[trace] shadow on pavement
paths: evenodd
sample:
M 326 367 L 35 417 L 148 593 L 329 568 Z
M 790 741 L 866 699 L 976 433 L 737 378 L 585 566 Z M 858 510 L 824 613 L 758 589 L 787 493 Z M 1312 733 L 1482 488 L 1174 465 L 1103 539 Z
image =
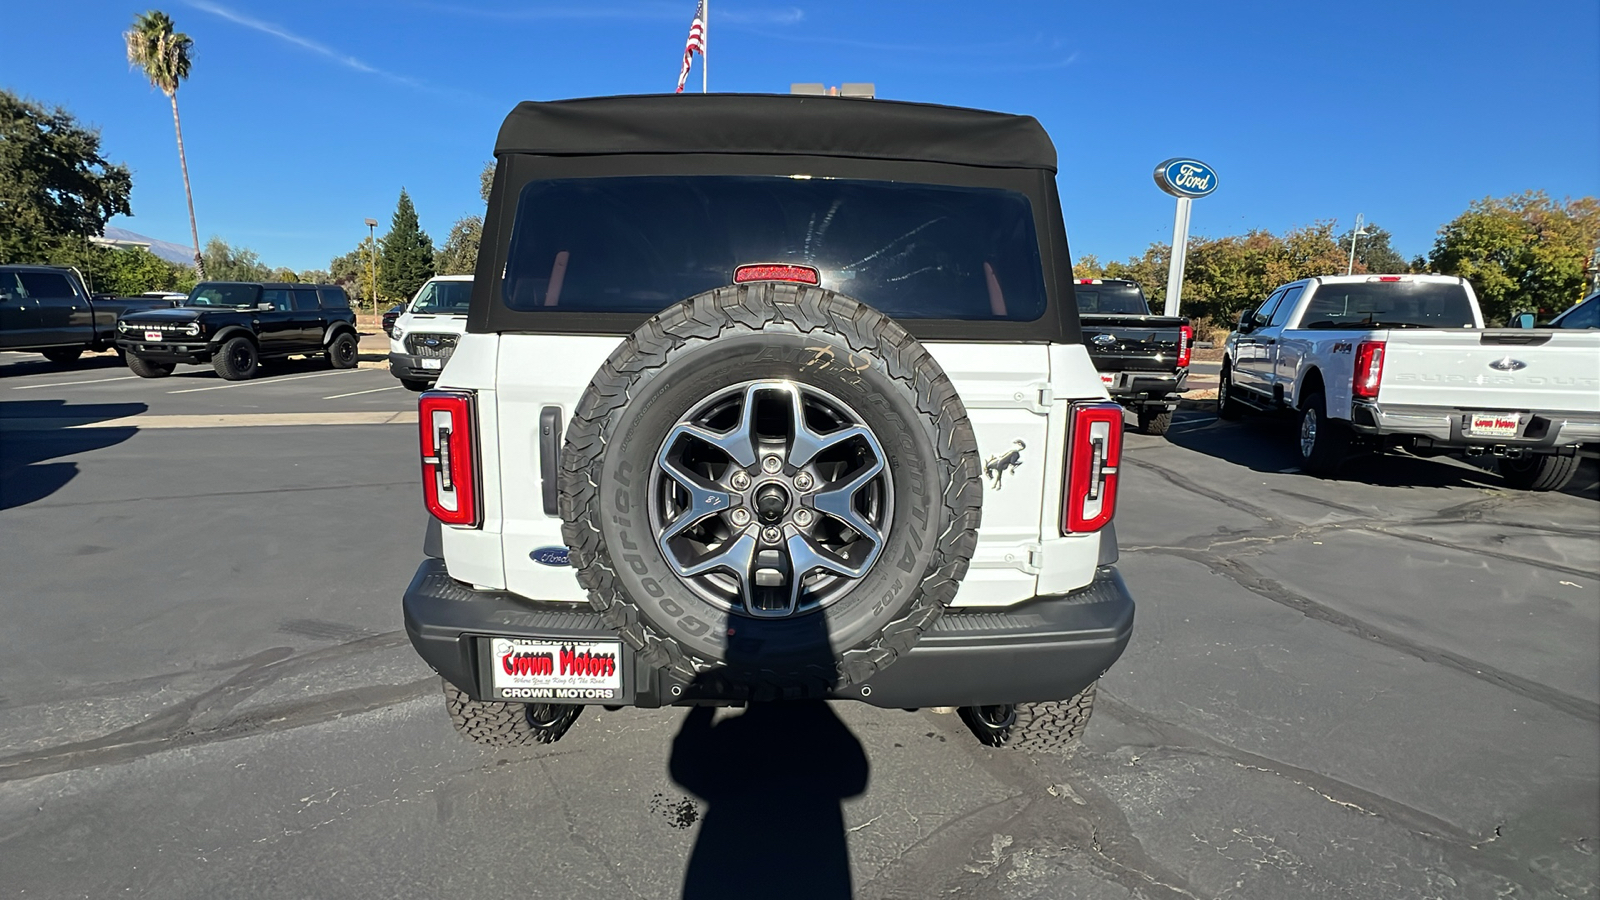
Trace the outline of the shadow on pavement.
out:
M 99 450 L 125 441 L 138 430 L 133 426 L 74 428 L 69 426 L 88 424 L 142 414 L 147 408 L 145 403 L 71 404 L 61 400 L 29 400 L 25 401 L 0 401 L 0 510 L 23 506 L 45 498 L 62 488 L 78 474 L 76 462 L 46 462 L 53 459 Z
M 120 356 L 110 353 L 86 356 L 69 363 L 55 363 L 34 354 L 15 353 L 7 352 L 0 360 L 0 377 L 19 377 L 48 373 L 97 373 L 109 369 L 127 369 Z
M 714 707 L 693 707 L 673 743 L 669 767 L 672 780 L 705 802 L 708 807 L 687 867 L 683 900 L 720 900 L 737 898 L 843 900 L 852 896 L 850 862 L 841 801 L 865 793 L 870 775 L 864 747 L 824 700 L 754 703 L 742 714 L 713 723 Z

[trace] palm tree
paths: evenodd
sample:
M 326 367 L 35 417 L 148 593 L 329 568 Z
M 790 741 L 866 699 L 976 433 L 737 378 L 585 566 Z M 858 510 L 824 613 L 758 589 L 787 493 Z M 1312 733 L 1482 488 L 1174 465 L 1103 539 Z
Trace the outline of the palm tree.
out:
M 194 42 L 186 34 L 175 32 L 173 20 L 164 12 L 153 10 L 137 16 L 130 30 L 124 34 L 129 63 L 143 72 L 153 86 L 163 91 L 171 102 L 191 226 L 191 234 L 195 250 L 194 260 L 198 279 L 205 280 L 204 265 L 200 249 L 176 95 L 180 83 L 189 76 L 191 64 L 190 52 Z

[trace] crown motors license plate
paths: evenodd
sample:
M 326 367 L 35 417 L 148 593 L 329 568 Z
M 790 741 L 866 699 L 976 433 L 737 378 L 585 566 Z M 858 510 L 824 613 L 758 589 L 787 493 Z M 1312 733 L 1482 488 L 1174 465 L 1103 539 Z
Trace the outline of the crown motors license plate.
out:
M 491 699 L 509 701 L 604 702 L 622 699 L 622 650 L 620 642 L 569 642 L 522 639 L 492 638 L 490 644 Z
M 1520 422 L 1520 414 L 1480 413 L 1470 414 L 1469 425 L 1469 435 L 1476 437 L 1513 437 L 1517 435 Z
M 158 331 L 145 331 L 144 336 L 146 341 L 162 341 L 162 332 Z

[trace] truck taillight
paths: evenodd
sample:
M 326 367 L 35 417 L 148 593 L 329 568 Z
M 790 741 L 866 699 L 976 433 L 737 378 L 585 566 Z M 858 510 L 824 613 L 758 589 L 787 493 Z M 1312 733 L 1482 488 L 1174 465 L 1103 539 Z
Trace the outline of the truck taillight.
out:
M 1067 472 L 1062 521 L 1063 533 L 1082 533 L 1098 531 L 1112 520 L 1115 508 L 1122 441 L 1122 408 L 1115 403 L 1087 402 L 1072 405 L 1069 424 Z
M 1193 328 L 1188 325 L 1180 325 L 1180 337 L 1177 355 L 1177 368 L 1183 368 L 1189 366 L 1191 360 L 1193 343 Z
M 1385 347 L 1385 341 L 1365 341 L 1360 343 L 1356 351 L 1352 390 L 1353 398 L 1370 400 L 1377 398 L 1381 384 Z
M 476 454 L 475 398 L 471 393 L 448 391 L 429 391 L 419 397 L 419 424 L 422 460 L 422 476 L 425 505 L 431 514 L 445 524 L 476 527 L 480 522 L 480 514 Z

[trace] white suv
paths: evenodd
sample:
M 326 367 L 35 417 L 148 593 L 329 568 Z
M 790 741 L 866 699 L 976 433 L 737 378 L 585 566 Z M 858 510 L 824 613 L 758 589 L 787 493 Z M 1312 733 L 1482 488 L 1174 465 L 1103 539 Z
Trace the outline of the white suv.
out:
M 411 390 L 423 391 L 434 382 L 465 331 L 472 290 L 473 275 L 449 275 L 432 277 L 423 285 L 398 318 L 390 335 L 389 367 L 392 374 Z
M 1081 342 L 1051 141 L 1033 118 L 917 104 L 774 96 L 614 97 L 519 105 L 502 128 L 467 334 L 420 407 L 423 489 L 433 520 L 427 555 L 403 597 L 406 628 L 419 654 L 442 674 L 450 718 L 465 736 L 488 745 L 558 740 L 586 705 L 736 704 L 794 698 L 848 699 L 888 708 L 956 708 L 979 739 L 993 746 L 1064 751 L 1088 722 L 1095 684 L 1131 638 L 1134 603 L 1116 570 L 1115 513 L 1123 423 Z

